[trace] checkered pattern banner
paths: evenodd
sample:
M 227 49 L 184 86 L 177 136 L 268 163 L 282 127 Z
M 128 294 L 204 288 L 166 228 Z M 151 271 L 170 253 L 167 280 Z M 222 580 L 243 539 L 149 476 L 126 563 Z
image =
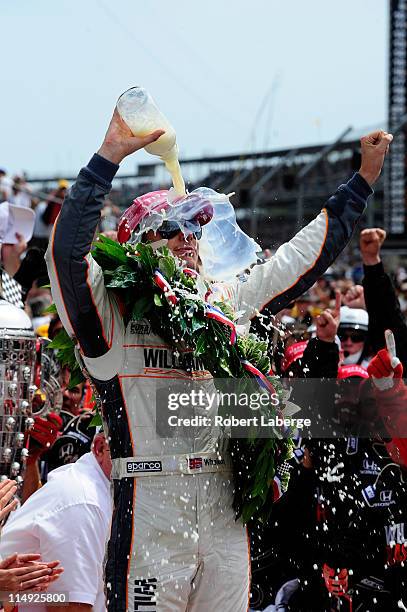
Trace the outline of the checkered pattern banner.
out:
M 1 280 L 0 285 L 0 297 L 5 300 L 17 307 L 21 308 L 25 307 L 22 300 L 22 290 L 21 285 L 14 280 L 8 273 L 0 269 Z

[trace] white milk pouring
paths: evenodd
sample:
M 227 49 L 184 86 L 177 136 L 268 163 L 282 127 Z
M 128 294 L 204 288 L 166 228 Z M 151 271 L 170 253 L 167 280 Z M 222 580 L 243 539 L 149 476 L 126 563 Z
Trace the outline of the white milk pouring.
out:
M 171 175 L 175 190 L 181 195 L 185 195 L 185 184 L 181 174 L 178 158 L 178 149 L 176 141 L 176 134 L 174 129 L 163 114 L 159 110 L 147 90 L 141 87 L 133 87 L 122 94 L 118 100 L 117 105 L 117 109 L 120 115 L 135 136 L 144 136 L 158 129 L 162 129 L 166 131 L 157 141 L 145 147 L 145 149 L 148 153 L 159 156 L 165 164 L 167 169 Z

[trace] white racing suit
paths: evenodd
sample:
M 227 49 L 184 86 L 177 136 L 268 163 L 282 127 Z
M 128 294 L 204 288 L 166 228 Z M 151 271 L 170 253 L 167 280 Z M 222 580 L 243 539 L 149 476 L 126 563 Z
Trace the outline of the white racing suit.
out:
M 110 540 L 108 545 L 105 581 L 109 611 L 203 611 L 240 612 L 248 608 L 250 585 L 250 553 L 245 528 L 235 517 L 232 508 L 233 489 L 228 458 L 218 431 L 212 427 L 200 427 L 191 437 L 159 435 L 157 431 L 157 399 L 159 391 L 186 380 L 197 380 L 205 387 L 213 388 L 211 376 L 191 353 L 179 354 L 152 332 L 148 321 L 131 321 L 125 327 L 117 299 L 104 286 L 102 271 L 89 253 L 104 201 L 118 166 L 95 154 L 87 167 L 81 170 L 66 199 L 54 229 L 46 256 L 54 299 L 66 331 L 77 339 L 84 363 L 97 388 L 103 403 L 103 417 L 109 434 L 113 466 L 114 509 Z M 243 311 L 240 324 L 246 323 L 266 304 L 270 312 L 277 312 L 312 285 L 347 244 L 372 190 L 357 173 L 331 197 L 320 214 L 266 263 L 253 268 L 247 282 L 216 289 L 229 299 L 236 311 Z

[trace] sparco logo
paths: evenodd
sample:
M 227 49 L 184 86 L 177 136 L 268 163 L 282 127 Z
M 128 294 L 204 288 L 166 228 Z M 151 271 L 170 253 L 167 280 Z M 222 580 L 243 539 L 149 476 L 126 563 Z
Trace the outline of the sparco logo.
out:
M 162 472 L 162 461 L 136 461 L 127 464 L 127 473 L 150 472 Z
M 157 579 L 153 578 L 151 579 L 136 579 L 134 582 L 134 612 L 141 612 L 147 610 L 150 612 L 156 612 L 156 599 Z

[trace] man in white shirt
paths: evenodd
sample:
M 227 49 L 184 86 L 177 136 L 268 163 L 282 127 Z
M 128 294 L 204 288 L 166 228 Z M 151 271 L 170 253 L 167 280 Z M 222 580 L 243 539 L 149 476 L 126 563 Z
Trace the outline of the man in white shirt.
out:
M 108 445 L 103 433 L 96 433 L 91 452 L 84 455 L 75 463 L 63 466 L 51 472 L 47 484 L 31 496 L 22 507 L 15 512 L 3 531 L 0 546 L 0 556 L 5 557 L 15 552 L 40 553 L 43 559 L 59 559 L 64 570 L 58 581 L 49 587 L 47 593 L 65 593 L 69 605 L 51 607 L 50 612 L 66 612 L 87 611 L 102 612 L 106 609 L 103 582 L 103 561 L 106 542 L 109 534 L 112 509 L 109 487 L 111 460 Z M 49 608 L 38 603 L 30 606 L 19 605 L 19 612 L 44 612 Z

